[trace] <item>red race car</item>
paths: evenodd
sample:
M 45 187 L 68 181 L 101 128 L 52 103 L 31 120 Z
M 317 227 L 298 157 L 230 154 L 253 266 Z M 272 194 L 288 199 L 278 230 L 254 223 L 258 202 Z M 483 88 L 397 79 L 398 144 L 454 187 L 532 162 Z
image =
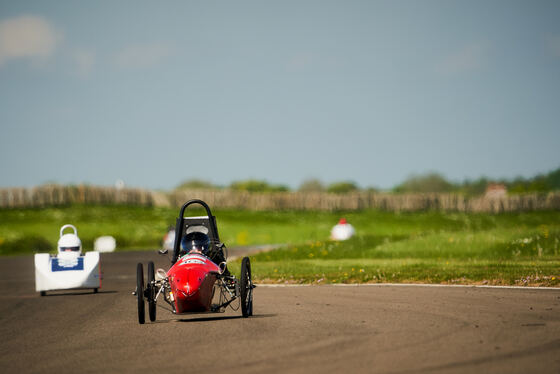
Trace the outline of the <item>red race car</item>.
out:
M 224 312 L 228 306 L 235 310 L 240 308 L 244 318 L 253 315 L 253 290 L 256 286 L 252 283 L 250 261 L 248 257 L 243 258 L 241 266 L 241 276 L 237 278 L 229 273 L 226 260 L 227 250 L 224 244 L 220 242 L 215 219 L 208 205 L 203 200 L 190 200 L 183 205 L 177 219 L 171 269 L 166 272 L 162 268 L 155 272 L 153 262 L 148 263 L 147 279 L 145 284 L 144 279 L 143 264 L 137 263 L 137 287 L 134 293 L 137 297 L 138 307 L 138 320 L 140 324 L 145 324 L 145 301 L 147 301 L 150 321 L 155 321 L 157 302 L 160 295 L 171 308 L 171 313 L 178 314 L 217 312 Z M 207 216 L 184 217 L 185 209 L 193 204 L 199 204 L 206 210 Z M 158 252 L 162 254 L 168 254 L 165 249 Z

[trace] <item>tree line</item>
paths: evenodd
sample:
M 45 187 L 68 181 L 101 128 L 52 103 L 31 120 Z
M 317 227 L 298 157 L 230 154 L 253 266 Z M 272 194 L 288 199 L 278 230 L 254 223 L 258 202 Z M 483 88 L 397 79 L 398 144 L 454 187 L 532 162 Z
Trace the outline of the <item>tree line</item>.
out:
M 483 177 L 473 180 L 468 179 L 461 182 L 452 182 L 439 173 L 433 172 L 409 176 L 403 182 L 384 192 L 403 193 L 456 193 L 468 196 L 476 196 L 483 195 L 489 186 L 498 184 L 504 186 L 509 194 L 536 193 L 543 193 L 560 190 L 560 168 L 544 174 L 539 174 L 530 178 L 519 177 L 512 179 L 495 179 Z M 178 191 L 185 190 L 219 190 L 228 189 L 233 191 L 254 192 L 280 192 L 293 191 L 286 185 L 269 183 L 265 180 L 253 179 L 234 181 L 228 186 L 222 186 L 200 179 L 188 179 L 174 189 Z M 302 192 L 346 193 L 364 191 L 369 192 L 379 192 L 379 188 L 371 187 L 363 188 L 353 181 L 336 181 L 327 185 L 317 178 L 311 178 L 303 181 L 295 191 Z

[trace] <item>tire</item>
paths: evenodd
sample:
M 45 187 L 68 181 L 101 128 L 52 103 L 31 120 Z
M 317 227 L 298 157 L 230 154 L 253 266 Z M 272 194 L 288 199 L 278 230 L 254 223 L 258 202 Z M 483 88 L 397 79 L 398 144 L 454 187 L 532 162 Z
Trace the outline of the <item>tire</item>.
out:
M 154 283 L 155 279 L 154 264 L 151 260 L 148 264 L 148 278 L 147 280 L 148 300 L 149 318 L 152 323 L 156 320 L 156 302 L 155 298 L 156 294 L 156 289 Z
M 40 291 L 40 296 L 46 296 L 46 291 Z
M 248 257 L 244 257 L 242 261 L 241 268 L 240 285 L 241 307 L 243 317 L 250 317 L 253 313 L 253 298 L 252 294 L 253 290 L 251 278 L 251 272 L 250 261 Z
M 98 288 L 94 288 L 93 291 L 94 293 L 98 293 Z
M 138 307 L 138 320 L 140 324 L 145 324 L 145 315 L 144 292 L 144 286 L 143 271 L 143 267 L 141 263 L 138 263 L 137 268 L 137 287 L 136 291 Z

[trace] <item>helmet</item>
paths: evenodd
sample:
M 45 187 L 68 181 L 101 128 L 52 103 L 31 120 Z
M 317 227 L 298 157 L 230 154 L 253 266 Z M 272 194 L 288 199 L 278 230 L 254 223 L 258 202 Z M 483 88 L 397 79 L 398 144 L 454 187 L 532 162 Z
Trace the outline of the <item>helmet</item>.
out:
M 210 244 L 209 236 L 201 232 L 191 232 L 184 236 L 181 241 L 181 247 L 183 253 L 188 253 L 192 250 L 198 250 L 204 254 L 207 254 Z
M 68 224 L 61 227 L 60 236 L 58 243 L 58 253 L 66 253 L 71 252 L 80 255 L 82 251 L 82 245 L 81 241 L 77 235 L 77 230 L 75 226 Z M 74 234 L 62 234 L 66 228 L 71 228 L 74 230 Z

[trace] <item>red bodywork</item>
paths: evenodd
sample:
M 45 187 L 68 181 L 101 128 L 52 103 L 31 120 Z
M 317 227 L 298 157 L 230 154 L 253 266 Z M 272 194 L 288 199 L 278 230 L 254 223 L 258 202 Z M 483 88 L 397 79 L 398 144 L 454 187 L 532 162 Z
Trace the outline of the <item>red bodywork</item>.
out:
M 175 301 L 175 308 L 177 314 L 188 312 L 205 312 L 210 310 L 213 293 L 213 287 L 218 275 L 220 271 L 219 267 L 208 258 L 202 255 L 196 254 L 188 254 L 177 261 L 167 273 L 170 285 Z

